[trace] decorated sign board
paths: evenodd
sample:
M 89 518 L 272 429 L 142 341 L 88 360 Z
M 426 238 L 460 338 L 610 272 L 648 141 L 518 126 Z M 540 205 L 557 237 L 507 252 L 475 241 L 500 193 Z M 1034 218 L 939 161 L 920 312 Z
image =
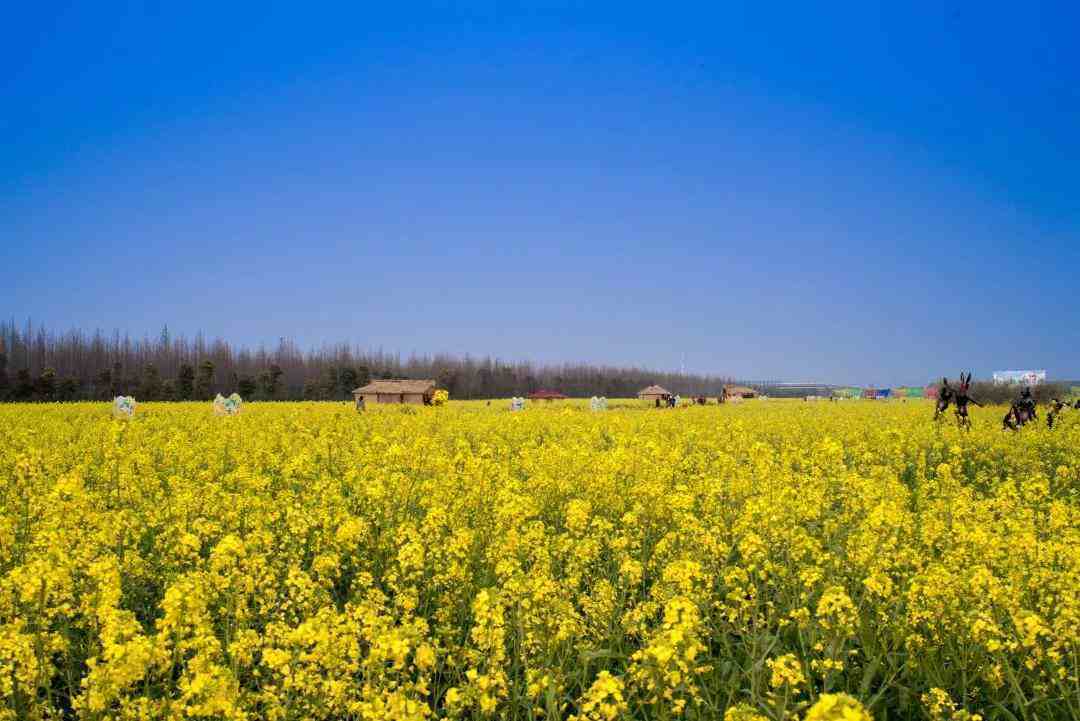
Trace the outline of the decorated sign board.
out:
M 128 396 L 118 396 L 114 398 L 112 412 L 114 417 L 119 418 L 129 418 L 133 416 L 136 405 L 135 398 Z
M 1035 385 L 1046 382 L 1047 374 L 1046 370 L 1016 370 L 1012 371 L 997 371 L 992 374 L 994 384 L 1012 384 Z
M 215 415 L 236 415 L 241 411 L 242 399 L 237 393 L 233 393 L 228 398 L 224 397 L 218 393 L 213 402 L 213 410 Z

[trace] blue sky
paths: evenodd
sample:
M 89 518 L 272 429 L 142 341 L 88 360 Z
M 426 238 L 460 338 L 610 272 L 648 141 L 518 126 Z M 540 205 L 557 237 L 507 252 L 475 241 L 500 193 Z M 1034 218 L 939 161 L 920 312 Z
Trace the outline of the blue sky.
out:
M 902 3 L 800 4 L 468 3 L 342 5 L 173 3 L 167 9 L 105 3 L 11 9 L 0 48 L 0 205 L 0 313 L 53 326 L 155 334 L 162 325 L 255 345 L 289 335 L 304 346 L 346 340 L 364 347 L 679 368 L 747 377 L 885 384 L 912 383 L 971 367 L 980 376 L 1002 368 L 1045 368 L 1055 377 L 1080 376 L 1077 305 L 1080 259 L 1080 9 L 1074 4 Z

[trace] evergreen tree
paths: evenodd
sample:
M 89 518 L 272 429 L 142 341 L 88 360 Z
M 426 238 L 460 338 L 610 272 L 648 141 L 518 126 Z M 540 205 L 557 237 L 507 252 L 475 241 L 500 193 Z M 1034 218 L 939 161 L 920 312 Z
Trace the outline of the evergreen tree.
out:
M 206 359 L 199 364 L 195 388 L 195 395 L 197 399 L 204 400 L 210 400 L 214 394 L 214 379 L 215 367 L 213 361 Z
M 337 368 L 333 366 L 329 366 L 324 370 L 319 383 L 319 392 L 318 397 L 323 400 L 331 400 L 338 398 L 339 382 L 339 372 Z
M 177 400 L 177 386 L 176 381 L 172 379 L 168 379 L 162 383 L 161 400 L 166 401 L 173 401 Z
M 359 386 L 358 381 L 358 375 L 357 370 L 351 367 L 346 367 L 341 369 L 338 376 L 339 386 L 341 393 L 341 397 L 347 399 L 351 398 L 351 393 Z
M 185 363 L 180 365 L 176 385 L 176 391 L 179 400 L 185 401 L 193 399 L 194 389 L 195 373 L 194 368 L 189 364 Z
M 112 391 L 112 373 L 109 368 L 105 368 L 98 373 L 95 380 L 95 391 L 94 395 L 97 400 L 108 400 Z
M 255 396 L 257 385 L 255 380 L 249 376 L 244 375 L 239 378 L 237 385 L 239 395 L 244 399 L 247 400 Z
M 10 392 L 10 380 L 7 371 L 7 357 L 6 353 L 0 352 L 0 401 L 7 400 Z
M 269 369 L 271 384 L 271 393 L 273 397 L 276 397 L 280 388 L 281 379 L 284 373 L 281 367 L 277 364 L 272 364 Z
M 160 400 L 162 392 L 162 383 L 159 371 L 155 365 L 151 363 L 145 366 L 142 375 L 139 392 L 139 400 L 148 401 Z
M 120 362 L 115 362 L 113 366 L 111 378 L 112 380 L 111 394 L 113 397 L 125 395 L 126 385 L 123 375 L 123 368 Z
M 56 371 L 50 367 L 43 370 L 37 381 L 35 391 L 35 395 L 38 400 L 47 401 L 51 401 L 55 400 L 56 392 Z
M 276 364 L 273 364 L 259 375 L 259 382 L 260 392 L 265 399 L 271 400 L 276 398 L 278 394 L 281 379 L 283 372 L 280 366 Z
M 34 393 L 34 384 L 28 369 L 24 368 L 17 371 L 14 393 L 14 397 L 16 401 L 28 401 L 32 400 Z
M 72 401 L 77 399 L 80 385 L 78 379 L 68 376 L 59 382 L 57 393 L 57 399 L 61 401 Z

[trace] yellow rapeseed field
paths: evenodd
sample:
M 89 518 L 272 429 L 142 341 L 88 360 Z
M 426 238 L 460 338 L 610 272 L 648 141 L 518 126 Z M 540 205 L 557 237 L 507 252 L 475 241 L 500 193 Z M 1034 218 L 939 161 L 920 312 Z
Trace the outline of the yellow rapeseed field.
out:
M 1039 721 L 1080 718 L 1080 412 L 1010 435 L 999 430 L 1003 409 L 975 409 L 972 432 L 933 422 L 926 402 L 766 402 L 666 410 L 614 403 L 603 413 L 576 402 L 509 412 L 505 403 L 456 403 L 439 408 L 373 408 L 362 414 L 342 403 L 248 404 L 237 417 L 213 416 L 210 404 L 144 404 L 129 421 L 114 419 L 107 404 L 0 406 L 0 719 L 575 719 L 879 720 L 894 719 Z

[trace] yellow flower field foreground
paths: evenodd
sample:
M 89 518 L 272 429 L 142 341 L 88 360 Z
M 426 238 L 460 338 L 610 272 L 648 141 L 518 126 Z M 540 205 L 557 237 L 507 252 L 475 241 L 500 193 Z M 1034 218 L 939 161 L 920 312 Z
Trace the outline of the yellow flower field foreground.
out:
M 629 401 L 595 414 L 582 402 L 508 412 L 505 403 L 456 403 L 440 408 L 373 408 L 360 415 L 346 404 L 246 404 L 239 416 L 214 416 L 210 404 L 140 404 L 132 420 L 115 420 L 106 404 L 0 406 L 0 719 L 421 719 L 425 718 L 606 719 L 1002 719 L 1027 721 L 1080 718 L 1080 413 L 1065 414 L 1052 432 L 1042 423 L 1013 435 L 999 431 L 1003 409 L 975 409 L 971 433 L 932 421 L 928 403 L 813 403 L 770 401 L 669 410 L 643 409 Z

